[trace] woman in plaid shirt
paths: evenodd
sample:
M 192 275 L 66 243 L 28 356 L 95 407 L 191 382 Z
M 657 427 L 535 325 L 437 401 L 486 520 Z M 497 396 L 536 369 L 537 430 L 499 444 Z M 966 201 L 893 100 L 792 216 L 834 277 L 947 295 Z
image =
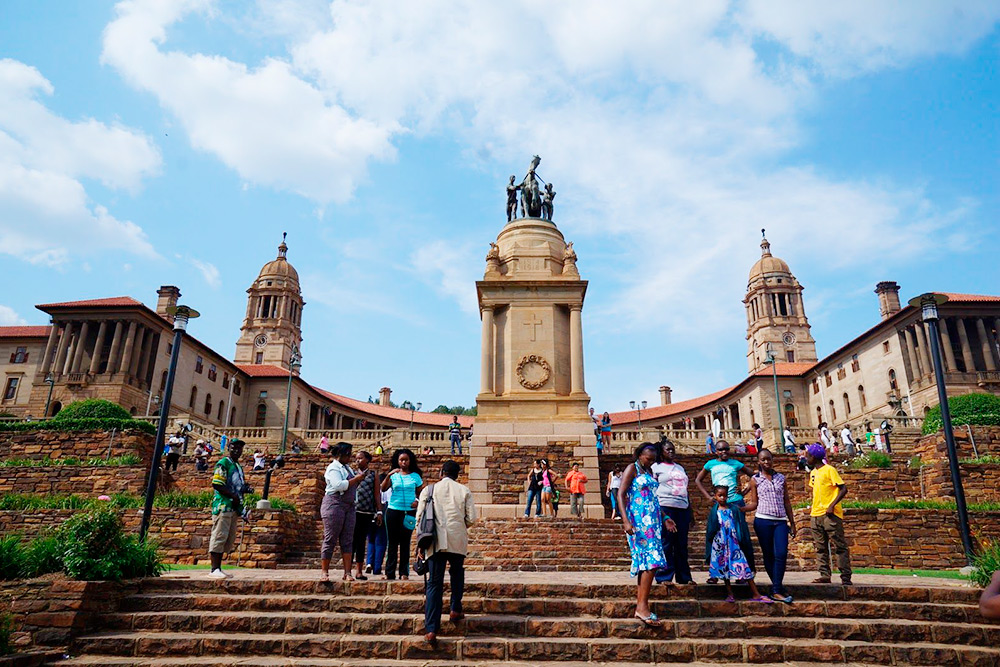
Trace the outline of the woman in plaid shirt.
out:
M 751 493 L 756 493 L 757 505 L 753 525 L 761 550 L 765 569 L 772 581 L 771 598 L 784 603 L 792 603 L 792 598 L 786 592 L 783 585 L 783 579 L 786 567 L 789 535 L 794 537 L 797 533 L 790 499 L 786 492 L 785 477 L 773 468 L 773 456 L 769 450 L 765 449 L 758 454 L 759 471 L 751 478 Z

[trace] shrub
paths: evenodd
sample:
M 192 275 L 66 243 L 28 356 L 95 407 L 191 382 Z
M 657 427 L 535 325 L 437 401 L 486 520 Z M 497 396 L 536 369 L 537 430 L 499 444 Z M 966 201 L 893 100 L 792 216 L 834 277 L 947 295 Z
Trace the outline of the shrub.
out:
M 1000 425 L 1000 396 L 983 393 L 973 393 L 960 396 L 950 397 L 948 403 L 953 425 L 957 426 L 966 424 L 977 425 Z M 922 429 L 923 434 L 935 433 L 943 427 L 939 405 L 932 408 L 925 417 Z
M 63 432 L 86 431 L 110 431 L 114 429 L 121 432 L 126 431 L 138 431 L 154 435 L 156 431 L 155 425 L 147 421 L 132 419 L 110 419 L 88 418 L 59 420 L 53 419 L 45 421 L 36 421 L 28 422 L 22 421 L 4 422 L 0 421 L 0 432 L 55 431 Z
M 849 467 L 853 469 L 868 468 L 892 468 L 892 462 L 891 457 L 885 453 L 877 451 L 872 451 L 861 455 L 853 459 L 849 463 Z
M 11 614 L 3 612 L 0 616 L 0 655 L 8 655 L 14 653 L 14 648 L 11 643 L 11 638 L 14 628 L 13 618 Z
M 158 576 L 166 569 L 160 558 L 156 545 L 152 543 L 140 543 L 136 537 L 125 534 L 123 522 L 117 512 L 109 509 L 102 509 L 75 516 L 65 522 L 58 530 L 58 537 L 64 546 L 64 570 L 71 578 L 83 580 L 119 580 L 128 578 Z
M 21 577 L 32 578 L 63 570 L 63 548 L 59 539 L 55 534 L 38 537 L 29 543 L 24 551 L 24 558 L 21 573 Z
M 113 402 L 101 399 L 87 399 L 71 403 L 63 408 L 57 415 L 52 418 L 53 421 L 62 421 L 84 419 L 97 419 L 130 420 L 131 416 L 128 410 Z
M 22 574 L 25 556 L 25 548 L 23 543 L 19 534 L 12 534 L 0 537 L 0 580 L 9 580 L 19 578 Z
M 78 466 L 102 467 L 111 466 L 133 466 L 142 464 L 141 458 L 133 453 L 107 458 L 95 457 L 82 461 L 74 457 L 58 458 L 54 459 L 47 457 L 40 459 L 13 458 L 0 461 L 0 468 L 15 467 Z
M 973 564 L 975 568 L 970 577 L 973 583 L 981 587 L 985 587 L 990 584 L 993 573 L 1000 569 L 1000 541 L 983 541 L 979 550 L 973 556 Z
M 960 463 L 988 465 L 1000 465 L 1000 456 L 991 454 L 985 454 L 987 455 L 982 455 L 977 458 L 962 459 Z

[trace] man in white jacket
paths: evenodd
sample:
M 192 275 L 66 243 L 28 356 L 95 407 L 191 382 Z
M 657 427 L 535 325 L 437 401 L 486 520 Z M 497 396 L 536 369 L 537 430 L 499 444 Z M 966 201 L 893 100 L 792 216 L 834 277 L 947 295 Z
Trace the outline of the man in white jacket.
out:
M 420 495 L 417 509 L 418 525 L 427 505 L 428 499 L 432 496 L 436 537 L 434 543 L 427 551 L 429 571 L 425 592 L 425 639 L 433 645 L 437 642 L 437 633 L 440 629 L 443 601 L 443 585 L 446 563 L 450 568 L 451 595 L 450 608 L 450 620 L 455 623 L 464 617 L 462 610 L 462 598 L 464 590 L 464 562 L 468 549 L 468 528 L 476 521 L 476 511 L 471 491 L 468 487 L 457 482 L 461 466 L 453 460 L 444 461 L 441 480 L 424 488 Z

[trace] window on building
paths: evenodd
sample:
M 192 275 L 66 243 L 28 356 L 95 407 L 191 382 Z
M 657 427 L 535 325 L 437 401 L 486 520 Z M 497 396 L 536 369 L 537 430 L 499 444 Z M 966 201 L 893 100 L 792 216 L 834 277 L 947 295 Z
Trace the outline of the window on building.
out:
M 213 405 L 212 404 L 212 396 L 210 393 L 205 396 L 204 412 L 208 417 L 211 413 Z
M 10 363 L 15 364 L 27 363 L 29 355 L 26 347 L 20 346 L 22 347 L 17 347 L 15 351 L 11 354 L 10 359 Z
M 196 356 L 195 372 L 199 374 L 203 373 L 204 367 L 203 358 L 200 356 Z
M 845 417 L 850 417 L 851 409 L 850 400 L 848 395 L 845 391 L 842 396 L 845 412 Z
M 161 375 L 160 384 L 159 390 L 161 395 L 164 393 L 168 375 L 168 371 L 164 370 Z
M 294 420 L 294 428 L 298 428 L 299 427 L 300 419 L 300 410 L 297 409 L 295 413 Z
M 860 366 L 858 354 L 852 354 L 852 360 L 851 364 L 852 372 L 857 372 L 860 370 Z
M 198 390 L 195 385 L 191 390 L 189 402 L 189 409 L 193 409 L 194 411 L 197 399 L 197 394 Z
M 223 375 L 222 386 L 225 390 L 229 388 L 230 378 L 228 372 L 224 372 Z
M 844 368 L 843 363 L 837 363 L 837 379 L 842 380 L 846 378 L 846 371 Z
M 172 354 L 173 347 L 173 343 L 172 342 L 168 342 L 166 346 L 165 351 L 166 355 L 169 356 Z
M 821 423 L 823 422 L 822 414 L 822 410 L 820 406 L 816 406 L 816 420 L 817 426 Z
M 266 404 L 262 403 L 257 405 L 255 425 L 258 427 L 264 427 L 266 423 L 267 408 Z
M 216 420 L 221 423 L 223 419 L 224 409 L 224 403 L 220 400 L 218 404 L 218 408 Z
M 258 365 L 263 363 L 263 352 L 257 352 L 255 356 L 255 364 L 259 364 Z
M 232 407 L 230 411 L 230 419 L 228 425 L 232 425 L 235 424 L 236 420 L 236 408 Z
M 888 374 L 889 386 L 892 391 L 898 391 L 898 385 L 896 377 L 896 373 L 893 369 L 889 369 Z
M 837 418 L 836 410 L 835 405 L 833 400 L 831 399 L 829 402 L 830 421 L 836 422 Z
M 791 398 L 792 394 L 791 390 L 783 390 L 782 394 L 784 398 L 789 399 Z
M 890 347 L 890 342 L 891 341 L 887 340 L 882 342 L 883 353 L 886 354 L 890 353 L 891 345 Z
M 828 387 L 832 385 L 832 379 L 829 371 L 824 372 L 825 385 Z
M 237 379 L 233 379 L 233 393 L 237 396 L 241 396 L 242 389 L 241 382 Z
M 788 314 L 786 296 L 786 294 L 782 293 L 778 295 L 778 303 L 779 311 L 780 315 L 785 316 L 789 315 Z
M 216 381 L 217 375 L 217 369 L 215 364 L 210 364 L 209 369 L 207 376 L 210 381 Z
M 788 307 L 789 315 L 795 316 L 795 296 L 790 294 L 788 296 Z
M 865 386 L 859 385 L 858 390 L 860 405 L 862 410 L 866 409 L 867 404 L 864 387 Z
M 3 396 L 3 401 L 8 401 L 13 400 L 16 396 L 20 378 L 18 377 L 8 377 L 5 386 Z
M 795 354 L 793 350 L 786 350 L 786 361 L 790 363 L 794 363 L 795 359 Z
M 785 417 L 785 422 L 788 427 L 798 427 L 798 422 L 796 415 L 795 405 L 792 403 L 786 403 L 784 407 Z
M 266 390 L 263 390 L 259 392 L 259 398 L 263 399 L 267 398 L 268 394 Z

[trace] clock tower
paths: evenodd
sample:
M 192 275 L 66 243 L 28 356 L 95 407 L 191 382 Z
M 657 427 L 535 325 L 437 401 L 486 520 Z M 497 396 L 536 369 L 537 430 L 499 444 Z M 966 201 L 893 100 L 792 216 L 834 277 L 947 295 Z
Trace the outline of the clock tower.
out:
M 747 315 L 748 369 L 751 374 L 765 368 L 768 348 L 779 363 L 817 362 L 815 342 L 811 334 L 802 299 L 803 288 L 791 272 L 786 262 L 772 255 L 769 243 L 765 236 L 761 243 L 761 257 L 751 269 L 744 303 Z
M 277 257 L 263 266 L 257 278 L 247 291 L 249 296 L 246 315 L 236 347 L 235 362 L 245 364 L 271 364 L 288 369 L 292 349 L 301 347 L 301 317 L 303 304 L 297 272 L 287 260 L 287 247 L 284 233 Z

